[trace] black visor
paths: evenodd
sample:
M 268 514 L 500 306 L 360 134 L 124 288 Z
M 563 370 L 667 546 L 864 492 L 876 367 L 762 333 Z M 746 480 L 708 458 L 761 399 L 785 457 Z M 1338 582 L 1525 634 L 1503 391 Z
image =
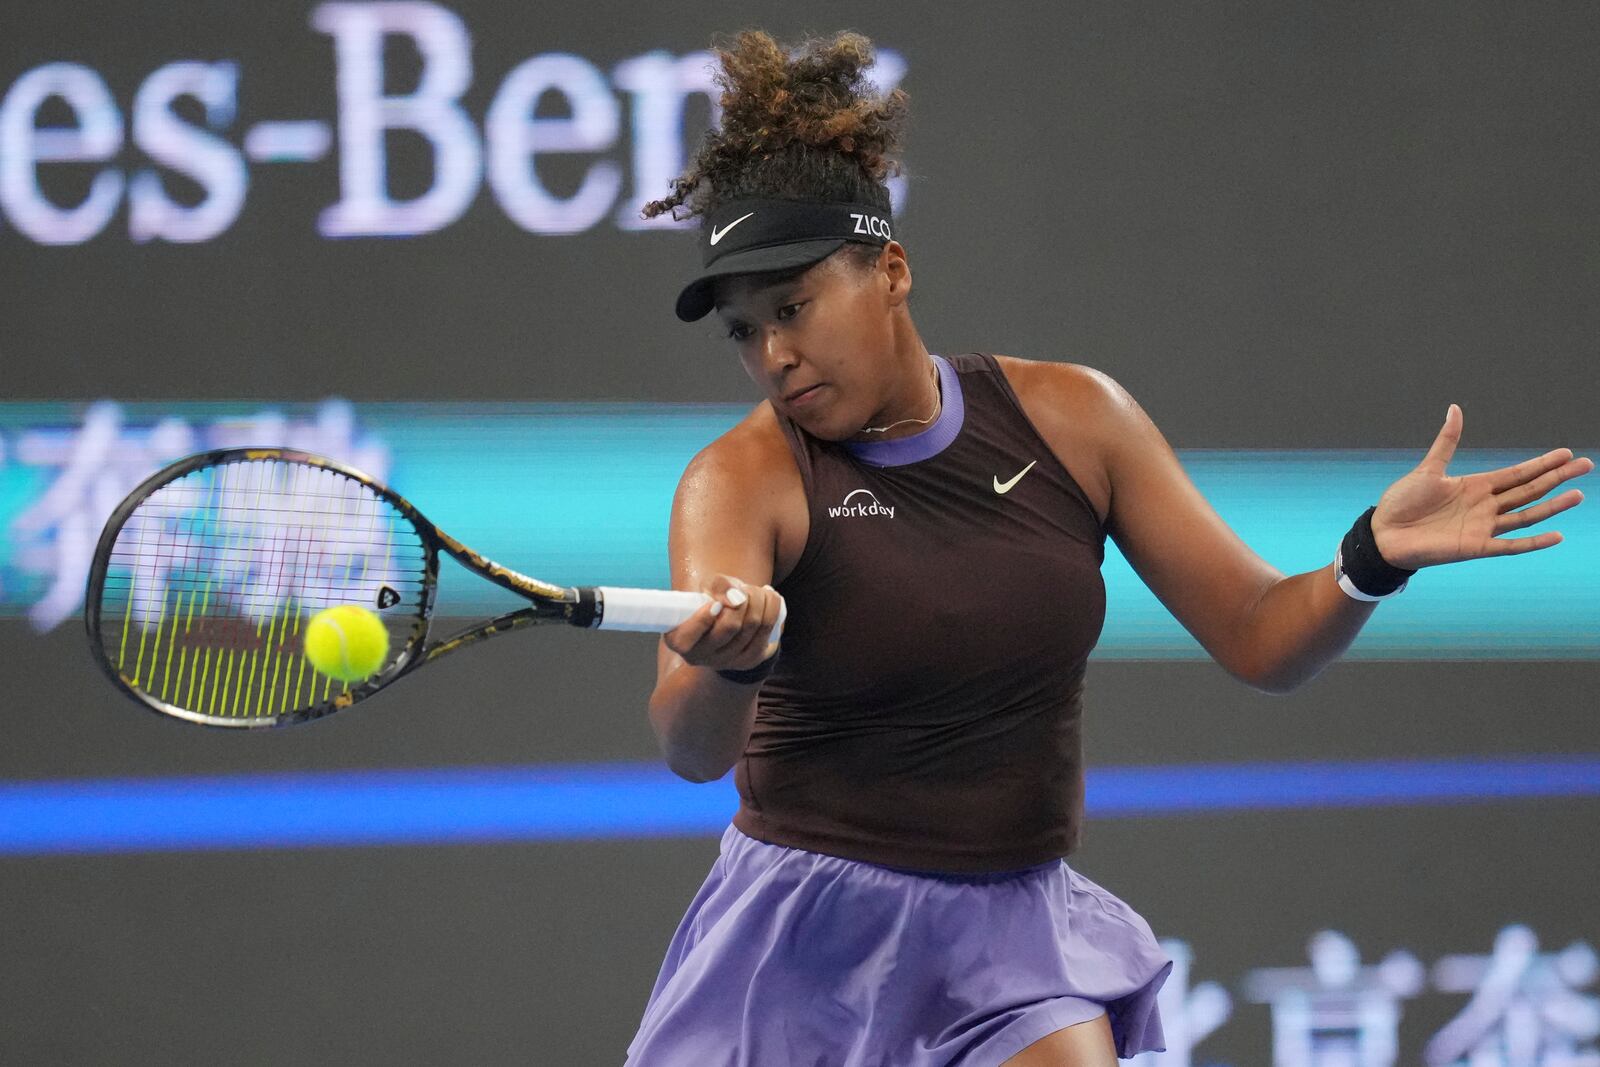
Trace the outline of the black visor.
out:
M 850 241 L 883 247 L 892 239 L 889 211 L 871 205 L 760 198 L 746 198 L 720 204 L 708 217 L 700 235 L 703 266 L 701 274 L 681 291 L 676 304 L 676 316 L 687 322 L 702 318 L 714 308 L 713 289 L 716 279 L 730 275 L 771 272 L 809 266 L 821 261 Z

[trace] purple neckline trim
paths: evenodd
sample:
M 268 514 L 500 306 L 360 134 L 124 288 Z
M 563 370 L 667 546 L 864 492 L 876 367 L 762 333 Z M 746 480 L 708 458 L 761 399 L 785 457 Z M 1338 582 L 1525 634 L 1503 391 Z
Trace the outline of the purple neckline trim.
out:
M 929 428 L 909 436 L 883 441 L 844 441 L 843 446 L 855 458 L 870 465 L 879 467 L 898 466 L 922 461 L 937 455 L 954 442 L 964 423 L 964 401 L 957 373 L 949 362 L 937 354 L 930 354 L 939 369 L 942 394 L 942 412 Z

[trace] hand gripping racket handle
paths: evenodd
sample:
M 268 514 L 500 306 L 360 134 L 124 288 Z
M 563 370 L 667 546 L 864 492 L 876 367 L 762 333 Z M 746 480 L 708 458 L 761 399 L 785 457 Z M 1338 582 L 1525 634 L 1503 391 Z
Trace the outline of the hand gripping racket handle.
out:
M 685 621 L 710 599 L 704 594 L 684 591 L 607 587 L 595 587 L 601 601 L 600 621 L 595 626 L 599 629 L 663 633 Z M 779 641 L 787 616 L 787 603 L 780 596 L 780 612 L 769 638 L 769 643 Z

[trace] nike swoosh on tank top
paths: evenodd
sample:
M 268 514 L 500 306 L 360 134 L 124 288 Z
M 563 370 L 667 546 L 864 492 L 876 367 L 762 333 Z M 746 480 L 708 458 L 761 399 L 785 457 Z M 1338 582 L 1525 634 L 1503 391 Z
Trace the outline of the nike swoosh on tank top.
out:
M 864 445 L 816 440 L 780 414 L 779 420 L 802 475 L 810 519 L 809 539 L 795 568 L 778 587 L 790 606 L 780 659 L 761 689 L 753 731 L 735 774 L 741 803 L 733 824 L 758 840 L 902 869 L 962 873 L 1019 869 L 1068 855 L 1079 842 L 1083 809 L 1081 697 L 1087 660 L 1105 622 L 1104 531 L 1086 494 L 1037 433 L 992 355 L 971 352 L 938 361 L 945 409 L 932 427 L 914 436 Z M 995 490 L 1031 462 L 1036 464 L 1002 493 Z

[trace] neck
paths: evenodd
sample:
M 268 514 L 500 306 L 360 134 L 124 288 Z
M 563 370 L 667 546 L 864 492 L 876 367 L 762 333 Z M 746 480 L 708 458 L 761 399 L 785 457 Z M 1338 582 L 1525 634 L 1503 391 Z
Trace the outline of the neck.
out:
M 926 430 L 939 416 L 941 403 L 938 368 L 919 338 L 913 334 L 908 344 L 898 346 L 895 358 L 896 372 L 888 399 L 865 423 L 862 429 L 849 439 L 858 441 L 883 441 L 912 435 Z

